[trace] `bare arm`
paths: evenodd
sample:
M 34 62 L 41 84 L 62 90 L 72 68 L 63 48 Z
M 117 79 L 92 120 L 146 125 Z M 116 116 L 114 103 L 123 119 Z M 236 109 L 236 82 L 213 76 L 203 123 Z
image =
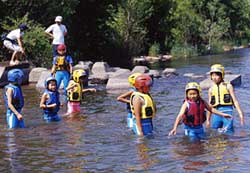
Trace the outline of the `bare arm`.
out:
M 96 92 L 96 89 L 94 88 L 88 88 L 86 89 L 82 89 L 82 93 L 87 92 Z
M 142 109 L 143 102 L 140 97 L 136 96 L 135 96 L 132 102 L 133 102 L 134 107 L 134 111 L 136 120 L 137 127 L 139 132 L 139 136 L 143 136 L 144 135 L 143 133 L 141 121 L 141 107 Z
M 56 71 L 56 65 L 54 63 L 51 70 L 51 73 L 54 77 L 54 75 Z
M 18 45 L 19 45 L 21 49 L 23 54 L 24 54 L 23 42 L 22 41 L 21 37 L 19 38 L 17 38 Z
M 70 80 L 68 85 L 66 89 L 67 91 L 73 89 L 76 85 L 76 83 L 72 80 Z
M 134 91 L 129 91 L 127 92 L 122 94 L 117 97 L 117 101 L 119 101 L 125 103 L 130 103 L 130 99 L 127 98 L 131 98 L 130 97 L 133 92 Z
M 52 38 L 54 38 L 53 34 L 50 32 L 45 32 L 46 34 Z
M 9 88 L 8 88 L 6 92 L 7 97 L 8 101 L 8 106 L 13 113 L 17 116 L 18 120 L 24 119 L 23 118 L 22 114 L 20 114 L 16 109 L 12 103 L 12 101 L 13 89 Z
M 40 104 L 40 108 L 44 108 L 42 109 L 47 108 L 51 108 L 56 107 L 56 103 L 47 105 L 45 103 L 49 98 L 49 96 L 45 93 L 44 93 L 41 98 Z
M 205 107 L 208 111 L 208 113 L 209 111 L 211 116 L 211 112 L 226 118 L 231 118 L 232 116 L 228 114 L 218 111 L 211 106 L 207 103 L 205 101 Z
M 206 113 L 207 118 L 206 123 L 206 127 L 209 128 L 210 127 L 211 117 L 211 111 L 207 111 L 207 115 Z M 211 103 L 210 105 L 212 93 L 211 88 L 208 90 L 208 101 L 209 107 L 212 107 Z
M 244 116 L 238 101 L 234 92 L 234 89 L 232 85 L 230 84 L 228 84 L 228 89 L 231 97 L 233 101 L 235 107 L 239 115 L 241 121 L 241 125 L 244 125 Z
M 73 73 L 73 69 L 72 64 L 69 64 L 69 73 L 72 74 Z
M 183 117 L 183 115 L 184 115 L 187 108 L 186 102 L 184 102 L 177 117 L 176 118 L 173 129 L 169 132 L 169 135 L 176 135 L 177 128 Z

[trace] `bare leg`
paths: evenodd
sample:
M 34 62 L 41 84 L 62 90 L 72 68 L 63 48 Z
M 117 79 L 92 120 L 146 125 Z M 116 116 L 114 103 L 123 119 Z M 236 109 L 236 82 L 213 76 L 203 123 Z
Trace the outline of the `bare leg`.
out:
M 15 58 L 18 53 L 19 52 L 15 51 L 12 53 L 12 56 L 10 61 L 10 65 L 15 65 Z

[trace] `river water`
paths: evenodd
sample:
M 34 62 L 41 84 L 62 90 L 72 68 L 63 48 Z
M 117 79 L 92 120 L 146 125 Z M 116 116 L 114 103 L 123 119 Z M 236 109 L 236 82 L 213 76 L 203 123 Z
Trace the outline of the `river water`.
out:
M 23 112 L 25 119 L 26 129 L 20 129 L 10 130 L 6 129 L 5 110 L 2 97 L 0 100 L 0 110 L 3 114 L 0 118 L 0 172 L 86 172 L 90 173 L 95 172 L 147 172 L 151 173 L 168 172 L 249 172 L 250 154 L 249 140 L 250 141 L 249 115 L 250 111 L 249 107 L 250 85 L 248 82 L 250 77 L 250 49 L 245 49 L 227 54 L 195 58 L 175 60 L 165 66 L 176 68 L 179 75 L 168 78 L 155 79 L 151 93 L 157 105 L 157 116 L 154 122 L 154 136 L 147 138 L 139 138 L 126 128 L 126 114 L 125 105 L 116 101 L 117 94 L 107 93 L 104 89 L 105 86 L 97 86 L 97 93 L 91 93 L 86 95 L 81 108 L 82 113 L 77 119 L 64 119 L 59 122 L 46 124 L 42 118 L 42 110 L 39 109 L 39 105 L 41 93 L 37 91 L 33 85 L 23 86 L 23 90 L 25 99 L 25 106 Z M 242 128 L 239 123 L 239 117 L 235 110 L 235 133 L 229 136 L 207 129 L 207 139 L 194 143 L 190 142 L 183 134 L 183 127 L 179 126 L 176 136 L 168 137 L 168 133 L 172 127 L 181 105 L 184 98 L 184 88 L 187 82 L 193 80 L 182 75 L 191 72 L 199 75 L 203 75 L 209 71 L 210 65 L 215 63 L 222 63 L 226 69 L 237 74 L 242 74 L 242 85 L 235 88 L 236 95 L 244 112 L 246 125 Z M 207 91 L 203 90 L 203 98 L 207 100 Z M 59 111 L 62 115 L 67 109 L 63 108 Z M 199 82 L 200 78 L 193 81 Z

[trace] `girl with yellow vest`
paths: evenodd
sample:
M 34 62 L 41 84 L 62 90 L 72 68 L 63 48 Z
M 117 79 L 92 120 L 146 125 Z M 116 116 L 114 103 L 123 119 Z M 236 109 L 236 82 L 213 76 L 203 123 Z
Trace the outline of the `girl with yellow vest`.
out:
M 135 78 L 140 75 L 142 74 L 140 73 L 135 73 L 131 74 L 128 78 L 128 81 L 130 85 L 130 87 L 129 91 L 126 92 L 118 96 L 117 99 L 119 101 L 127 104 L 126 109 L 127 107 L 127 124 L 128 128 L 132 129 L 133 127 L 133 118 L 131 109 L 130 104 L 130 97 L 135 90 L 136 92 L 135 86 L 134 88 L 135 82 Z
M 211 66 L 210 75 L 213 82 L 213 86 L 209 89 L 208 93 L 209 101 L 210 105 L 214 107 L 216 109 L 221 112 L 224 112 L 231 115 L 233 114 L 233 106 L 235 107 L 239 115 L 241 123 L 241 125 L 244 125 L 244 117 L 238 101 L 235 95 L 233 86 L 229 83 L 228 82 L 224 82 L 224 74 L 225 76 L 224 67 L 220 64 L 215 64 Z M 208 111 L 207 118 L 207 122 L 206 126 L 209 127 L 211 126 L 212 128 L 217 129 L 221 132 L 233 132 L 233 118 L 229 119 L 219 116 L 216 114 L 212 114 L 212 118 L 210 113 Z
M 83 87 L 85 79 L 86 78 L 88 77 L 87 73 L 83 70 L 82 69 L 78 69 L 73 72 L 72 78 L 69 82 L 69 83 L 66 89 L 67 91 L 68 105 L 68 110 L 66 115 L 69 115 L 73 116 L 79 113 L 80 113 L 80 105 L 82 98 L 82 93 L 90 91 L 91 92 L 96 92 L 96 89 L 92 88 L 90 88 L 84 89 Z
M 130 103 L 131 109 L 133 116 L 133 129 L 134 133 L 140 136 L 152 134 L 153 130 L 153 125 L 152 118 L 155 116 L 156 108 L 152 98 L 149 93 L 150 87 L 151 87 L 153 83 L 152 79 L 149 75 L 145 74 L 144 74 L 137 76 L 135 79 L 135 88 L 138 90 L 133 92 L 130 98 Z

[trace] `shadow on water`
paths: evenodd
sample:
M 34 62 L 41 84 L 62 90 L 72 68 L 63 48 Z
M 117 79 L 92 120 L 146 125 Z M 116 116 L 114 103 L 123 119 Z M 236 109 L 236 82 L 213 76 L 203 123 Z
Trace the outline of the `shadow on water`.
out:
M 23 129 L 9 130 L 6 127 L 5 116 L 5 108 L 3 104 L 3 99 L 0 99 L 0 110 L 3 114 L 0 118 L 0 153 L 1 157 L 0 168 L 0 172 L 106 172 L 200 172 L 249 172 L 248 167 L 250 159 L 249 154 L 249 142 L 250 138 L 249 117 L 250 113 L 248 99 L 250 94 L 249 73 L 250 68 L 249 49 L 227 54 L 187 59 L 179 59 L 168 64 L 169 67 L 177 68 L 178 76 L 156 79 L 152 90 L 152 94 L 157 106 L 157 116 L 154 122 L 154 136 L 146 138 L 137 138 L 126 126 L 126 112 L 125 105 L 116 101 L 117 94 L 110 94 L 106 93 L 103 86 L 99 88 L 97 93 L 86 94 L 81 106 L 81 114 L 77 117 L 73 119 L 63 118 L 60 122 L 52 123 L 45 123 L 42 118 L 42 111 L 39 107 L 40 98 L 41 94 L 32 85 L 28 86 L 23 86 L 23 90 L 25 99 L 25 106 L 23 112 L 27 128 Z M 184 98 L 184 88 L 186 83 L 192 79 L 183 76 L 184 73 L 192 72 L 196 74 L 204 74 L 209 71 L 209 66 L 214 63 L 222 63 L 226 68 L 234 73 L 238 73 L 242 74 L 242 86 L 234 88 L 245 115 L 246 126 L 241 128 L 237 112 L 235 112 L 235 133 L 230 136 L 219 134 L 211 130 L 207 130 L 208 139 L 193 143 L 189 141 L 184 135 L 183 127 L 179 127 L 176 136 L 166 136 L 172 127 L 181 105 Z M 59 111 L 62 116 L 66 111 L 66 106 Z M 203 98 L 207 100 L 207 91 L 203 90 Z

